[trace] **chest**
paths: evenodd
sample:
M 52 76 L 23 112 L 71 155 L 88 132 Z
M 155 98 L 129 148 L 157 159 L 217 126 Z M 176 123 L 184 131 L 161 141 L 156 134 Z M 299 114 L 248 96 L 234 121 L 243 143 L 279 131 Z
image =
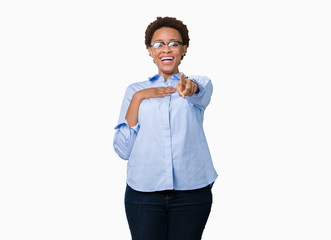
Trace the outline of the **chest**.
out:
M 147 120 L 154 120 L 156 121 L 161 119 L 168 118 L 167 119 L 182 115 L 182 114 L 186 114 L 191 111 L 195 111 L 194 106 L 190 101 L 181 97 L 177 94 L 179 93 L 175 92 L 169 96 L 160 98 L 151 98 L 143 100 L 140 105 L 139 110 L 138 118 L 140 123 Z

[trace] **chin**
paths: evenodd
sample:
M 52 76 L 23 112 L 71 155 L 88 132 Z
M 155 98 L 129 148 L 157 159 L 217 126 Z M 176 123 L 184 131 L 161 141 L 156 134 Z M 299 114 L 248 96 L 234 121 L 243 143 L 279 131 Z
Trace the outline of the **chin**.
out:
M 168 74 L 175 74 L 176 73 L 178 69 L 176 68 L 159 68 L 159 72 L 165 73 Z

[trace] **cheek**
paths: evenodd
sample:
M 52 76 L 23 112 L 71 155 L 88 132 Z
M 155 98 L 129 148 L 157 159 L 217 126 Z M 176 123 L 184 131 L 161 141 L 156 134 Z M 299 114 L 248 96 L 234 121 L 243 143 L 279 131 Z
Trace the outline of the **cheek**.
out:
M 182 53 L 178 55 L 177 58 L 179 62 L 181 61 L 183 56 Z
M 159 54 L 157 53 L 152 53 L 152 56 L 154 60 L 158 60 L 159 58 Z

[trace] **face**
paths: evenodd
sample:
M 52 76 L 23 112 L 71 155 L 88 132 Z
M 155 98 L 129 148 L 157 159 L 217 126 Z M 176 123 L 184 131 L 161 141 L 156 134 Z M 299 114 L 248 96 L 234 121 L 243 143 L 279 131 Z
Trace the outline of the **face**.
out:
M 148 49 L 150 55 L 154 60 L 158 68 L 159 74 L 162 74 L 166 79 L 170 76 L 179 72 L 178 66 L 180 65 L 181 60 L 182 56 L 186 53 L 187 45 L 180 45 L 176 51 L 171 50 L 168 45 L 166 45 L 158 52 L 150 46 Z M 173 41 L 177 41 L 182 42 L 181 36 L 178 30 L 168 27 L 164 27 L 155 31 L 152 38 L 152 42 L 163 42 L 167 43 Z

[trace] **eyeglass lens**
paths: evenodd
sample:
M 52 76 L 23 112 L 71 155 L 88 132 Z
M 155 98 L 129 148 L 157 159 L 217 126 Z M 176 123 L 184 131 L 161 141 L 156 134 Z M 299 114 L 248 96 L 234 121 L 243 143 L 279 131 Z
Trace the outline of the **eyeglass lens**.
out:
M 152 43 L 152 48 L 155 49 L 156 52 L 162 51 L 164 49 L 165 45 L 169 45 L 168 46 L 170 50 L 176 52 L 174 51 L 178 51 L 180 47 L 180 43 L 176 41 L 172 41 L 167 43 L 161 42 L 156 42 Z

